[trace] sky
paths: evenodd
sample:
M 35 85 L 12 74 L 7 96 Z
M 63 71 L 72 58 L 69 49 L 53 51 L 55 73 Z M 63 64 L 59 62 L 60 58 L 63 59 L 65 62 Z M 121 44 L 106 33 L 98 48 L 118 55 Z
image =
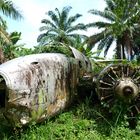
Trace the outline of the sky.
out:
M 36 45 L 37 45 L 37 38 L 41 33 L 39 30 L 40 27 L 44 25 L 41 22 L 42 19 L 47 18 L 47 16 L 48 15 L 44 14 L 50 10 L 54 10 L 56 8 L 58 8 L 60 10 L 65 6 L 71 6 L 72 8 L 71 12 L 70 10 L 70 15 L 74 15 L 78 13 L 82 14 L 83 16 L 78 19 L 77 22 L 82 22 L 86 24 L 87 23 L 92 22 L 96 20 L 98 20 L 98 16 L 94 17 L 92 14 L 88 13 L 89 10 L 94 9 L 103 10 L 105 6 L 105 4 L 104 0 L 12 0 L 15 5 L 16 8 L 20 11 L 24 18 L 24 19 L 18 21 L 14 21 L 14 20 L 8 18 L 7 20 L 8 28 L 8 32 L 19 31 L 17 32 L 22 32 L 21 39 L 20 43 L 24 43 L 26 47 L 32 47 Z M 87 35 L 92 35 L 97 29 L 91 29 L 87 31 L 84 33 Z
M 82 14 L 82 18 L 81 16 L 77 21 L 77 23 L 91 23 L 95 21 L 99 21 L 101 19 L 97 16 L 94 16 L 88 12 L 89 10 L 94 9 L 100 10 L 103 11 L 106 5 L 104 0 L 12 0 L 16 8 L 20 11 L 24 18 L 20 20 L 16 21 L 11 19 L 10 18 L 6 19 L 8 26 L 8 31 L 9 33 L 15 31 L 22 32 L 21 39 L 19 42 L 19 44 L 24 44 L 24 46 L 30 48 L 37 45 L 37 38 L 42 32 L 39 31 L 39 28 L 44 25 L 41 22 L 42 19 L 48 18 L 46 14 L 44 14 L 50 10 L 55 10 L 55 8 L 58 8 L 60 10 L 65 6 L 71 6 L 72 8 L 70 12 L 70 16 L 77 14 L 77 13 Z M 94 28 L 95 29 L 91 28 L 85 32 L 81 32 L 89 36 L 95 34 L 93 33 L 99 32 L 99 30 Z M 110 54 L 113 52 L 113 48 L 111 51 L 110 49 L 108 54 Z M 108 58 L 111 58 L 112 56 L 113 55 L 108 55 Z

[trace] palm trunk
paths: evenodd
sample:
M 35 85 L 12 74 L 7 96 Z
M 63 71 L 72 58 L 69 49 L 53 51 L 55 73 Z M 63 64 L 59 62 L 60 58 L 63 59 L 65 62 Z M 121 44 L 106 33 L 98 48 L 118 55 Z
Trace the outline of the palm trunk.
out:
M 117 42 L 116 54 L 116 58 L 119 59 L 121 59 L 121 47 L 119 43 Z
M 121 52 L 122 54 L 121 59 L 126 59 L 124 46 L 122 44 L 122 46 L 121 50 L 122 48 Z
M 117 59 L 125 59 L 126 58 L 125 55 L 124 45 L 123 45 L 121 40 L 118 39 L 117 42 L 117 50 L 116 48 Z
M 1 45 L 0 47 L 0 64 L 4 63 L 4 55 L 3 50 Z
M 128 31 L 125 35 L 125 46 L 127 54 L 127 58 L 126 56 L 127 60 L 131 61 L 132 59 L 132 43 L 131 36 L 129 32 Z
M 130 43 L 127 47 L 128 59 L 130 62 L 132 59 L 132 49 Z

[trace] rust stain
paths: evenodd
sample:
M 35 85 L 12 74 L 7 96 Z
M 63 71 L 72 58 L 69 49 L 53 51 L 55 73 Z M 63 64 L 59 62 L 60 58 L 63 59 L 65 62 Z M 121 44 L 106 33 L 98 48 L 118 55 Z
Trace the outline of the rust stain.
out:
M 31 87 L 31 78 L 32 76 L 30 71 L 26 71 L 25 78 L 26 76 L 25 80 L 26 78 L 26 84 L 30 86 L 28 87 Z

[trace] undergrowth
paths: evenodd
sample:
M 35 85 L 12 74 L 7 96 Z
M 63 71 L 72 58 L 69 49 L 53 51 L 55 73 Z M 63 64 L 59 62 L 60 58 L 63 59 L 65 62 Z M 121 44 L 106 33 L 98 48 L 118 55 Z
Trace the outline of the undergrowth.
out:
M 134 129 L 130 129 L 129 126 L 127 119 L 126 120 L 124 115 L 124 117 L 120 117 L 119 114 L 114 116 L 111 115 L 113 114 L 108 113 L 108 111 L 101 107 L 100 104 L 90 98 L 86 98 L 84 101 L 76 103 L 66 110 L 58 115 L 40 124 L 33 124 L 25 128 L 23 128 L 19 130 L 12 130 L 12 128 L 8 128 L 3 126 L 0 126 L 0 136 L 2 140 L 139 140 L 140 138 L 140 122 L 138 121 L 137 127 Z

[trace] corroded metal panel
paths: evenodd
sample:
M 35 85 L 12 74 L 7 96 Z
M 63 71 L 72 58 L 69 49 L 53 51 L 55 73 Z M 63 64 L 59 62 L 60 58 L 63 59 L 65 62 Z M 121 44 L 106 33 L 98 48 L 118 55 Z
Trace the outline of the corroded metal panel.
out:
M 40 122 L 51 116 L 55 115 L 70 104 L 73 98 L 77 92 L 77 86 L 79 81 L 79 77 L 83 74 L 78 72 L 82 71 L 86 72 L 87 65 L 85 62 L 85 58 L 69 58 L 62 54 L 48 53 L 42 54 L 35 54 L 17 58 L 9 61 L 5 63 L 0 66 L 0 93 L 4 100 L 0 101 L 1 108 L 1 113 L 3 113 L 6 119 L 14 126 L 20 126 L 25 125 L 33 121 Z M 79 61 L 81 61 L 82 67 L 79 65 Z M 90 68 L 90 64 L 88 67 Z
M 77 59 L 79 61 L 80 73 L 82 77 L 83 73 L 91 72 L 91 63 L 88 58 L 76 49 L 72 47 L 69 48 L 71 49 L 73 54 L 76 60 Z

